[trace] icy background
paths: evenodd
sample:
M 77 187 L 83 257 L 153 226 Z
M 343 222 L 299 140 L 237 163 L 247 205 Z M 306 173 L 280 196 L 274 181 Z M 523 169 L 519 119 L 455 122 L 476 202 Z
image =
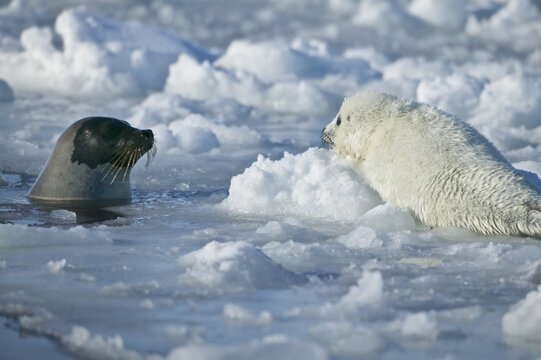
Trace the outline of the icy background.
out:
M 541 243 L 537 239 L 481 236 L 459 229 L 426 229 L 407 212 L 385 203 L 357 177 L 348 161 L 321 147 L 320 131 L 333 117 L 344 97 L 371 88 L 435 105 L 466 120 L 490 139 L 516 167 L 541 175 L 541 3 L 536 0 L 402 0 L 142 1 L 4 0 L 0 2 L 0 316 L 0 358 L 159 359 L 523 359 L 541 358 Z M 49 211 L 29 204 L 25 195 L 63 130 L 76 120 L 89 115 L 106 115 L 128 120 L 133 126 L 153 129 L 158 142 L 158 154 L 148 171 L 139 163 L 132 174 L 133 204 L 115 209 L 125 215 L 119 219 L 82 226 L 76 224 L 73 212 Z

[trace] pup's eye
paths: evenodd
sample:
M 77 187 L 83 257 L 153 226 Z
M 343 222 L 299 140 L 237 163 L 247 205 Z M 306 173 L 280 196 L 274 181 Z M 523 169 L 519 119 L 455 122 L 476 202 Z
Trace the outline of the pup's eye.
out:
M 339 116 L 336 121 L 336 125 L 339 126 L 341 124 L 341 120 L 340 116 Z

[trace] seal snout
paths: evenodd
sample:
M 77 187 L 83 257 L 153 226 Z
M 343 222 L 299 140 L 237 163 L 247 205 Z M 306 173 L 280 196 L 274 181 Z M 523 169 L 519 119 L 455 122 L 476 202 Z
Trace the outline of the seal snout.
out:
M 139 136 L 143 138 L 144 139 L 148 139 L 153 140 L 154 138 L 154 136 L 152 130 L 148 129 L 144 130 L 140 130 Z
M 139 147 L 142 151 L 141 155 L 150 150 L 155 146 L 154 141 L 154 135 L 151 129 L 145 129 L 143 130 L 137 130 L 132 138 L 135 147 Z
M 321 137 L 326 146 L 333 146 L 334 144 L 334 142 L 331 135 L 326 131 L 327 129 L 327 127 L 322 130 Z

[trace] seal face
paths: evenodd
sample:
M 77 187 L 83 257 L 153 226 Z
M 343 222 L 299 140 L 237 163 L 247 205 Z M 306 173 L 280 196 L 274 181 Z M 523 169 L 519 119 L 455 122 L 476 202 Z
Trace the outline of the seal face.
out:
M 149 161 L 154 153 L 154 137 L 151 130 L 140 130 L 132 127 L 125 121 L 107 117 L 88 117 L 80 120 L 71 125 L 60 137 L 47 163 L 28 193 L 30 199 L 48 203 L 63 202 L 74 202 L 83 201 L 85 206 L 92 202 L 108 202 L 125 203 L 130 201 L 131 195 L 129 179 L 130 171 L 141 156 L 150 151 L 149 156 Z
M 322 139 L 339 153 L 355 160 L 354 167 L 370 186 L 376 190 L 385 201 L 390 201 L 401 207 L 409 208 L 421 222 L 429 226 L 455 226 L 486 234 L 523 235 L 541 237 L 541 195 L 538 189 L 538 179 L 530 179 L 514 168 L 487 139 L 468 124 L 451 115 L 426 105 L 402 100 L 382 93 L 369 92 L 357 95 L 344 101 L 336 117 L 323 130 Z

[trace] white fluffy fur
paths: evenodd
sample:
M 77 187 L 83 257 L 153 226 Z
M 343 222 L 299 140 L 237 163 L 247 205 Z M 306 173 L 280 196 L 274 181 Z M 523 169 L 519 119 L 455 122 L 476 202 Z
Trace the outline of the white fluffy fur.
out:
M 491 143 L 471 126 L 453 116 L 426 105 L 402 100 L 386 94 L 370 92 L 360 94 L 345 101 L 336 117 L 323 131 L 324 140 L 333 145 L 338 153 L 359 160 L 358 168 L 368 184 L 378 191 L 383 199 L 412 210 L 420 221 L 430 226 L 453 226 L 465 228 L 484 234 L 499 234 L 541 236 L 541 195 L 531 183 L 505 159 Z

